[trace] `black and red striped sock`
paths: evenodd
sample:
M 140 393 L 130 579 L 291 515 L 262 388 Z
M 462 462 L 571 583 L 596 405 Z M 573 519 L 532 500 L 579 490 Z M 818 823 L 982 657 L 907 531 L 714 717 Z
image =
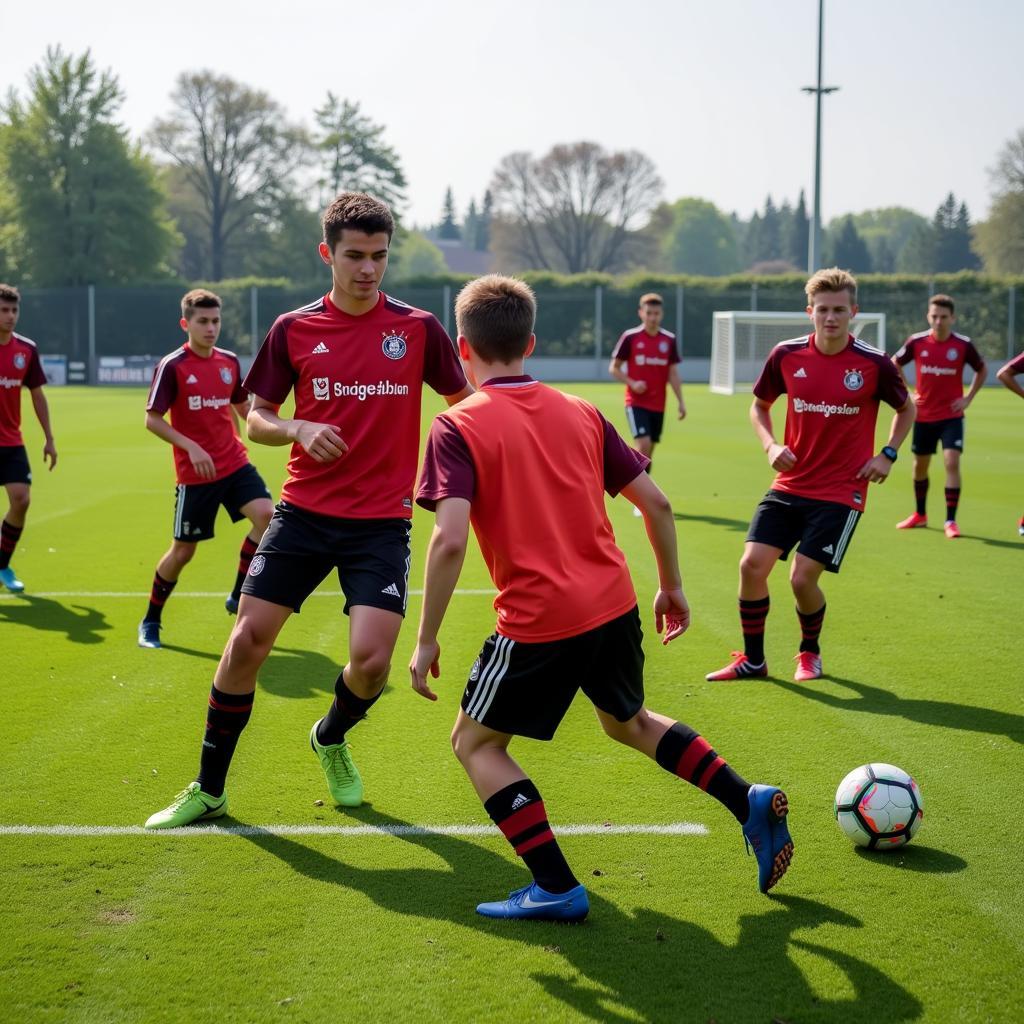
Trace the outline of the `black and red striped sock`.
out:
M 823 604 L 819 610 L 813 613 L 806 614 L 801 612 L 799 608 L 796 609 L 802 632 L 802 638 L 799 651 L 820 654 L 819 639 L 827 606 Z
M 744 653 L 753 666 L 759 666 L 765 662 L 764 645 L 765 622 L 770 608 L 770 596 L 762 599 L 752 600 L 739 599 L 739 611 L 744 644 Z
M 251 562 L 258 548 L 258 541 L 254 541 L 247 535 L 241 545 L 236 580 L 230 596 L 237 601 L 240 597 L 241 587 L 249 570 Z
M 8 569 L 11 558 L 23 531 L 23 527 L 15 527 L 5 519 L 0 524 L 0 569 Z
M 661 767 L 706 792 L 729 809 L 741 824 L 746 822 L 750 814 L 748 796 L 750 784 L 740 777 L 716 752 L 705 739 L 685 724 L 676 721 L 664 734 L 655 751 L 655 759 Z
M 319 723 L 316 736 L 317 742 L 323 745 L 339 744 L 344 741 L 347 731 L 364 718 L 368 711 L 379 698 L 380 694 L 370 698 L 364 698 L 357 695 L 348 688 L 343 672 L 336 678 L 335 689 L 335 698 L 327 713 Z
M 961 491 L 959 487 L 955 488 L 945 487 L 946 521 L 955 521 L 957 514 Z
M 209 699 L 205 734 L 202 747 L 199 773 L 197 777 L 201 790 L 217 798 L 223 794 L 227 772 L 241 733 L 250 719 L 255 694 L 230 694 L 219 691 L 214 684 Z
M 929 487 L 929 480 L 927 477 L 922 480 L 915 479 L 913 482 L 917 514 L 922 516 L 926 515 L 926 507 L 927 495 Z
M 524 862 L 539 886 L 551 893 L 565 893 L 579 884 L 563 855 L 550 828 L 544 804 L 539 792 L 530 779 L 524 779 L 498 791 L 485 801 L 484 808 Z
M 149 605 L 143 621 L 160 622 L 164 605 L 175 587 L 177 581 L 167 581 L 156 572 L 153 580 Z

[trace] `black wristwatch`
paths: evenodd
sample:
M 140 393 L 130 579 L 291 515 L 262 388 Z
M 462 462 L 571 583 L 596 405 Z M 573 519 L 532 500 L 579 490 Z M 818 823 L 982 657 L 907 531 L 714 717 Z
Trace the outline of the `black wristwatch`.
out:
M 891 446 L 887 445 L 881 449 L 881 454 L 887 458 L 891 463 L 897 461 L 898 453 L 896 449 Z

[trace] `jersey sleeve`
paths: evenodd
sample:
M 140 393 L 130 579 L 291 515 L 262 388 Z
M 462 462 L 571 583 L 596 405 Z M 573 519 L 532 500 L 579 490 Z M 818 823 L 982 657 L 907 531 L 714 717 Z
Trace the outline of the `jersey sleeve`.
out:
M 235 371 L 235 385 L 230 400 L 232 405 L 242 404 L 248 401 L 249 395 L 248 391 L 242 386 L 242 376 L 240 363 L 236 355 L 233 360 Z
M 425 322 L 426 330 L 426 344 L 424 360 L 423 379 L 434 391 L 443 396 L 460 393 L 468 384 L 454 344 L 438 320 L 431 315 Z
M 772 350 L 765 363 L 758 378 L 753 387 L 753 395 L 765 402 L 772 403 L 782 394 L 786 392 L 786 383 L 782 371 L 782 362 L 785 353 L 784 349 L 777 347 Z
M 292 363 L 288 349 L 287 322 L 278 319 L 272 327 L 263 342 L 252 365 L 241 386 L 246 391 L 274 404 L 280 404 L 284 402 L 299 377 Z
M 981 370 L 985 363 L 983 358 L 972 341 L 967 341 L 965 348 L 965 362 L 969 365 L 977 372 Z
M 469 448 L 455 425 L 442 414 L 433 421 L 427 438 L 416 501 L 423 508 L 433 511 L 440 500 L 455 497 L 472 501 L 475 494 L 476 471 Z
M 638 452 L 626 443 L 608 420 L 598 411 L 603 433 L 603 457 L 604 489 L 612 497 L 617 496 L 621 490 L 645 471 L 651 460 Z
M 898 365 L 903 366 L 912 361 L 915 357 L 915 351 L 916 339 L 912 337 L 907 339 L 899 350 L 895 354 L 893 358 Z
M 23 379 L 22 386 L 29 389 L 38 388 L 46 383 L 46 378 L 37 349 L 33 348 L 30 355 L 29 362 L 25 376 Z
M 905 405 L 908 399 L 908 392 L 905 384 L 899 372 L 890 359 L 883 357 L 879 362 L 879 374 L 876 396 L 895 409 L 900 409 Z
M 169 365 L 167 361 L 163 361 L 156 366 L 147 402 L 146 409 L 163 416 L 171 407 L 177 397 L 177 375 L 173 365 Z
M 670 366 L 681 363 L 678 340 L 674 336 L 671 340 L 670 350 L 669 351 L 668 362 Z
M 626 361 L 630 358 L 631 344 L 631 337 L 627 332 L 619 337 L 612 354 L 612 359 L 616 361 Z
M 1011 372 L 1014 376 L 1024 374 L 1024 352 L 1021 352 L 1007 364 Z

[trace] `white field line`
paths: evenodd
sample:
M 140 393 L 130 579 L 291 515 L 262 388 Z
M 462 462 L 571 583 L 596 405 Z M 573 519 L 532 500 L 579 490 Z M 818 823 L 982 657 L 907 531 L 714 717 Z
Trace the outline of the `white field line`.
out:
M 82 591 L 60 591 L 38 592 L 26 590 L 23 594 L 15 594 L 0 592 L 0 599 L 27 598 L 35 597 L 42 598 L 114 598 L 145 599 L 150 596 L 150 592 L 97 591 L 92 592 Z M 216 598 L 222 600 L 225 595 L 224 591 L 206 592 L 187 592 L 175 591 L 175 597 L 196 598 Z M 497 592 L 493 589 L 455 589 L 454 594 L 458 596 L 489 596 L 493 597 Z M 313 598 L 341 598 L 341 591 L 315 591 L 309 596 Z M 409 595 L 423 596 L 423 589 L 410 589 Z
M 282 836 L 330 836 L 353 837 L 376 836 L 427 836 L 436 835 L 469 836 L 500 835 L 499 829 L 492 825 L 365 825 L 347 826 L 317 825 L 199 825 L 154 831 L 149 831 L 140 826 L 62 825 L 9 825 L 0 825 L 0 836 L 99 837 L 132 836 L 166 836 L 185 837 L 277 835 Z M 554 828 L 554 832 L 561 835 L 616 835 L 703 836 L 708 834 L 708 828 L 701 823 L 676 822 L 661 825 L 639 824 L 621 825 L 589 824 L 565 825 Z

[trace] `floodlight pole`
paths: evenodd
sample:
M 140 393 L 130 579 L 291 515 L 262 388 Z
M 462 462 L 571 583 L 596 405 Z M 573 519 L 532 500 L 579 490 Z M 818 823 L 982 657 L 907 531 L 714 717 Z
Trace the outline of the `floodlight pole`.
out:
M 821 167 L 822 96 L 837 91 L 839 87 L 826 87 L 822 86 L 823 70 L 823 14 L 824 0 L 819 0 L 817 63 L 817 85 L 813 87 L 803 87 L 801 91 L 816 95 L 815 170 L 813 212 L 809 233 L 808 262 L 808 273 L 813 273 L 818 269 L 821 247 L 821 222 L 820 199 Z

